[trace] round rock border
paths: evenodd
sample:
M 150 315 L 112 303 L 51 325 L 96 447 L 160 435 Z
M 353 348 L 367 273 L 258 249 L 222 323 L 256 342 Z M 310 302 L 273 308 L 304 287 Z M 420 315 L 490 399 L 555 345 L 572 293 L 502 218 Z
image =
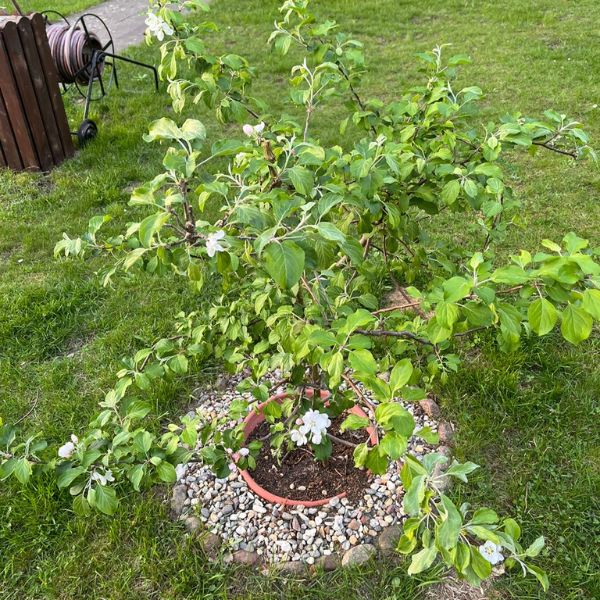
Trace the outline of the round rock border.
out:
M 335 552 L 315 559 L 274 562 L 268 562 L 255 551 L 244 549 L 233 551 L 226 551 L 224 541 L 219 535 L 210 531 L 209 526 L 193 513 L 186 513 L 186 500 L 188 496 L 188 489 L 185 483 L 179 483 L 173 487 L 171 498 L 171 516 L 175 519 L 183 522 L 188 534 L 196 538 L 206 555 L 210 560 L 236 564 L 259 569 L 264 573 L 275 572 L 283 576 L 294 577 L 306 577 L 322 571 L 328 572 L 341 568 L 360 566 L 379 556 L 389 559 L 396 555 L 395 549 L 402 534 L 403 520 L 383 527 L 371 543 L 359 543 L 342 552 Z M 436 465 L 434 474 L 441 474 L 449 464 L 452 453 L 451 446 L 454 434 L 454 427 L 448 422 L 440 419 L 441 411 L 436 401 L 429 397 L 419 402 L 420 407 L 429 418 L 438 421 L 438 432 L 440 444 L 435 451 L 446 456 L 449 460 L 445 463 Z M 442 492 L 449 487 L 450 478 L 444 478 Z

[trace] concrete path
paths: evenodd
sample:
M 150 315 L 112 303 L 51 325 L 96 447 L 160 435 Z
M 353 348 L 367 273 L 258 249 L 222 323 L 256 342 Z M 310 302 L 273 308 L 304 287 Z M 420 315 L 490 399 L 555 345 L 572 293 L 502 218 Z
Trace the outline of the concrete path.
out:
M 101 4 L 90 7 L 81 13 L 71 15 L 67 18 L 72 24 L 83 14 L 94 13 L 104 20 L 110 31 L 114 41 L 116 53 L 120 53 L 129 46 L 141 43 L 144 39 L 144 33 L 146 28 L 145 21 L 149 5 L 148 0 L 110 0 Z M 86 26 L 92 24 L 90 28 L 100 36 L 101 40 L 105 40 L 105 34 L 98 22 L 89 17 L 86 21 Z

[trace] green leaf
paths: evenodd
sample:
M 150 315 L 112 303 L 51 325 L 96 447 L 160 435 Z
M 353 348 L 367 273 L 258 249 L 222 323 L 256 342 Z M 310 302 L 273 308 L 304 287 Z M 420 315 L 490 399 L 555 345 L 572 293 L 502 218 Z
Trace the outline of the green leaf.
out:
M 264 251 L 265 257 L 265 268 L 269 274 L 280 287 L 288 289 L 297 284 L 301 277 L 304 269 L 305 257 L 304 251 L 294 242 L 290 241 L 284 241 L 280 243 L 272 243 L 267 246 Z
M 329 382 L 329 386 L 334 387 L 339 384 L 344 368 L 344 360 L 343 356 L 341 352 L 336 352 L 332 357 L 327 367 L 327 371 L 330 377 Z
M 31 464 L 26 458 L 18 459 L 14 465 L 13 474 L 21 484 L 26 484 L 30 478 L 32 473 L 32 469 Z
M 518 285 L 523 284 L 529 281 L 529 276 L 521 266 L 515 265 L 510 265 L 508 266 L 499 268 L 492 273 L 491 280 L 497 283 L 502 283 L 510 285 Z
M 540 336 L 545 335 L 551 331 L 555 325 L 558 319 L 558 313 L 553 304 L 544 298 L 539 298 L 531 303 L 528 309 L 528 319 L 532 330 Z
M 364 309 L 359 309 L 348 316 L 345 324 L 339 328 L 339 332 L 345 335 L 349 335 L 357 329 L 362 328 L 376 320 L 376 318 L 368 311 Z
M 380 426 L 386 431 L 393 430 L 407 437 L 412 436 L 414 429 L 414 417 L 402 405 L 396 402 L 383 402 L 376 407 L 375 414 L 376 419 Z
M 541 551 L 545 545 L 545 541 L 544 536 L 540 536 L 525 550 L 525 555 L 529 557 L 536 557 Z
M 476 525 L 489 524 L 494 524 L 498 522 L 499 518 L 496 512 L 488 508 L 479 508 L 474 512 L 473 516 L 470 521 L 470 524 Z
M 435 445 L 439 443 L 439 433 L 432 431 L 431 426 L 427 426 L 422 428 L 415 432 L 415 435 L 419 437 L 429 444 Z
M 305 196 L 309 196 L 314 186 L 313 173 L 307 168 L 300 166 L 295 166 L 287 170 L 287 174 L 297 192 Z
M 423 549 L 412 557 L 411 563 L 408 569 L 408 575 L 414 575 L 420 573 L 429 568 L 433 563 L 437 555 L 437 550 L 434 545 Z
M 343 432 L 347 430 L 354 430 L 363 429 L 369 426 L 370 422 L 368 418 L 352 413 L 350 413 L 342 423 L 340 426 L 340 431 Z
M 75 468 L 66 469 L 59 474 L 57 479 L 57 483 L 58 487 L 62 489 L 70 486 L 74 480 L 86 470 L 84 467 L 79 466 Z
M 203 141 L 206 137 L 206 131 L 205 127 L 201 121 L 194 119 L 187 119 L 181 128 L 182 138 L 190 141 L 197 140 L 201 140 Z
M 128 253 L 123 263 L 123 269 L 127 270 L 132 267 L 135 263 L 139 261 L 144 254 L 148 251 L 148 248 L 140 247 L 135 249 Z
M 170 218 L 170 214 L 166 212 L 162 211 L 148 216 L 141 222 L 138 235 L 141 243 L 146 248 L 150 247 L 153 238 L 162 227 Z
M 442 522 L 437 531 L 436 538 L 441 547 L 447 550 L 451 549 L 457 544 L 462 524 L 462 517 L 454 504 L 446 495 L 442 494 L 440 496 L 445 512 Z
M 473 570 L 478 577 L 482 579 L 485 579 L 490 576 L 492 571 L 492 567 L 491 563 L 484 558 L 476 547 L 471 547 L 470 550 L 471 555 L 470 560 L 470 565 Z
M 356 372 L 362 375 L 375 375 L 378 369 L 377 364 L 371 352 L 366 349 L 358 349 L 349 353 L 349 362 L 352 369 Z
M 545 571 L 535 565 L 532 565 L 526 562 L 525 564 L 527 571 L 535 576 L 542 586 L 543 590 L 546 592 L 549 588 L 549 580 L 547 575 Z
M 425 483 L 426 475 L 418 475 L 412 479 L 410 486 L 406 492 L 403 499 L 403 506 L 406 513 L 410 516 L 414 516 L 418 514 L 420 510 L 420 505 L 423 500 L 425 492 Z
M 118 506 L 118 502 L 115 491 L 113 488 L 100 485 L 97 485 L 89 490 L 87 499 L 90 505 L 106 515 L 112 516 L 115 512 Z
M 163 461 L 156 467 L 156 471 L 161 481 L 168 483 L 175 483 L 177 480 L 177 476 L 175 467 L 171 464 L 165 461 Z
M 498 179 L 502 179 L 502 170 L 498 165 L 489 163 L 483 163 L 476 166 L 473 172 L 477 174 L 482 174 L 488 177 L 493 177 Z
M 366 443 L 361 443 L 354 449 L 353 456 L 355 463 L 356 467 L 360 468 L 365 466 L 369 450 L 369 449 Z
M 600 290 L 594 289 L 588 289 L 583 292 L 583 298 L 582 305 L 584 310 L 596 320 L 600 322 Z
M 589 246 L 589 241 L 585 239 L 578 237 L 574 232 L 570 232 L 564 236 L 563 241 L 567 250 L 571 255 Z
M 453 460 L 453 464 L 447 469 L 446 473 L 455 477 L 459 479 L 464 482 L 467 482 L 467 475 L 476 470 L 479 466 L 471 462 L 459 463 Z
M 394 431 L 388 431 L 380 441 L 379 446 L 383 452 L 393 460 L 399 460 L 405 453 L 407 448 L 408 442 L 407 438 Z
M 91 512 L 90 506 L 86 498 L 81 494 L 74 497 L 73 502 L 73 512 L 79 517 L 86 517 L 90 516 Z
M 470 294 L 472 287 L 472 281 L 459 276 L 455 276 L 443 282 L 442 286 L 444 291 L 444 299 L 448 302 L 457 302 Z
M 518 541 L 520 537 L 521 533 L 521 528 L 515 520 L 511 518 L 506 518 L 504 521 L 504 529 L 505 533 L 511 537 L 514 541 Z
M 351 261 L 355 265 L 360 265 L 363 261 L 363 254 L 364 250 L 362 246 L 359 241 L 353 238 L 347 237 L 345 242 L 340 245 L 344 253 Z
M 458 306 L 456 304 L 447 302 L 440 302 L 436 307 L 435 312 L 437 321 L 440 326 L 445 329 L 451 331 L 455 322 L 459 319 L 460 313 Z
M 471 179 L 466 178 L 463 182 L 465 192 L 469 197 L 474 198 L 478 195 L 478 187 L 475 181 Z
M 311 332 L 308 339 L 311 344 L 319 346 L 324 348 L 328 348 L 336 344 L 336 339 L 333 333 L 319 328 Z
M 375 446 L 370 449 L 368 453 L 365 466 L 374 474 L 382 474 L 386 472 L 388 465 L 388 460 L 386 455 L 381 452 L 379 446 Z
M 244 150 L 245 148 L 245 144 L 237 140 L 231 139 L 226 139 L 224 140 L 219 140 L 214 143 L 211 148 L 211 153 L 213 157 L 226 156 L 234 155 Z
M 338 229 L 334 224 L 327 222 L 321 222 L 315 226 L 318 232 L 326 239 L 331 241 L 343 243 L 346 239 L 345 234 Z
M 165 139 L 169 140 L 181 138 L 182 137 L 182 133 L 173 120 L 166 118 L 161 118 L 151 124 L 148 134 L 144 135 L 143 139 L 149 143 L 158 139 Z
M 128 475 L 129 478 L 132 483 L 133 487 L 136 491 L 140 491 L 140 485 L 144 475 L 145 469 L 144 465 L 140 464 L 135 465 L 129 470 Z
M 441 197 L 444 202 L 448 205 L 452 205 L 456 200 L 460 191 L 460 183 L 456 178 L 447 182 L 442 189 L 441 193 Z
M 576 345 L 588 338 L 591 333 L 593 325 L 592 317 L 583 309 L 572 304 L 568 304 L 563 312 L 562 317 L 561 332 L 566 340 Z
M 9 458 L 6 462 L 0 464 L 0 481 L 6 480 L 7 478 L 11 476 L 17 463 L 17 459 L 13 458 Z
M 411 361 L 407 358 L 398 362 L 391 371 L 389 383 L 393 393 L 405 386 L 409 382 L 413 372 L 413 367 Z

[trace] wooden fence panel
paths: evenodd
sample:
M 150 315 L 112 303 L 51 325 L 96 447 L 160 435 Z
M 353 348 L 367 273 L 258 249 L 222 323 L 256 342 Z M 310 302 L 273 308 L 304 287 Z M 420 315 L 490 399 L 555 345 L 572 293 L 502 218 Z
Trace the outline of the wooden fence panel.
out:
M 45 20 L 39 13 L 28 17 L 9 16 L 0 18 L 0 166 L 7 166 L 16 170 L 49 170 L 74 154 L 73 143 L 59 86 L 58 75 L 47 38 Z
M 0 33 L 0 91 L 3 97 L 10 124 L 22 163 L 23 169 L 34 169 L 39 170 L 39 164 L 33 141 L 19 93 L 15 80 L 4 42 L 4 36 Z

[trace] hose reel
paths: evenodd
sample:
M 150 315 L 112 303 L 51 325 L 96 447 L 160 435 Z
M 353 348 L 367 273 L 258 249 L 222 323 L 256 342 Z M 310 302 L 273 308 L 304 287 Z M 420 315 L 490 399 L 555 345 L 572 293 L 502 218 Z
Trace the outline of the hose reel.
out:
M 65 16 L 53 9 L 41 13 L 46 21 L 46 30 L 53 60 L 56 65 L 61 86 L 65 94 L 72 85 L 76 88 L 79 94 L 85 99 L 83 120 L 75 134 L 82 146 L 96 137 L 98 129 L 96 123 L 89 118 L 91 102 L 104 98 L 113 84 L 118 88 L 119 84 L 116 61 L 120 61 L 151 70 L 153 74 L 155 90 L 159 86 L 157 69 L 153 66 L 115 53 L 114 41 L 106 22 L 98 15 L 91 13 L 84 14 L 71 23 Z

